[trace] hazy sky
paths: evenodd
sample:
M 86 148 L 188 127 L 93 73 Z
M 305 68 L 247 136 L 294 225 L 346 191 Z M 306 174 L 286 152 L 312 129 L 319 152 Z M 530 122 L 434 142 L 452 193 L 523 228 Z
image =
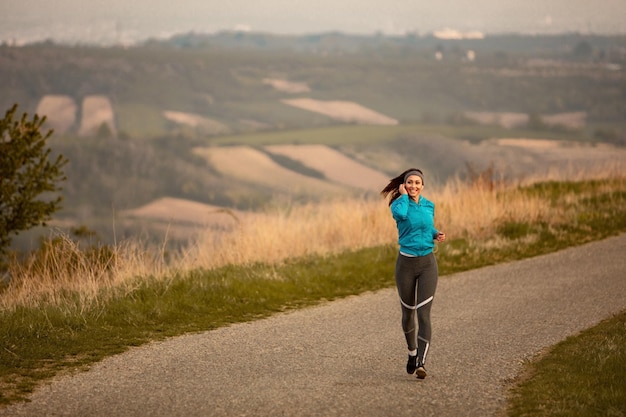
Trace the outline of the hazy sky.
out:
M 0 39 L 38 37 L 60 39 L 76 38 L 86 40 L 93 37 L 114 36 L 132 38 L 158 37 L 187 31 L 208 32 L 234 29 L 297 34 L 336 31 L 365 34 L 379 32 L 390 34 L 403 34 L 407 32 L 426 33 L 445 28 L 453 28 L 461 31 L 543 33 L 567 32 L 626 33 L 626 0 L 367 0 L 133 0 L 0 0 Z

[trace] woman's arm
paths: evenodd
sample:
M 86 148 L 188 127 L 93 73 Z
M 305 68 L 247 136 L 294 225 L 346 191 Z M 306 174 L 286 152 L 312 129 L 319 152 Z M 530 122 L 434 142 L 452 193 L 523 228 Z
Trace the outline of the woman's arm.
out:
M 406 219 L 408 214 L 409 200 L 408 194 L 402 194 L 401 196 L 392 202 L 391 207 L 391 211 L 394 219 L 398 220 L 402 220 Z

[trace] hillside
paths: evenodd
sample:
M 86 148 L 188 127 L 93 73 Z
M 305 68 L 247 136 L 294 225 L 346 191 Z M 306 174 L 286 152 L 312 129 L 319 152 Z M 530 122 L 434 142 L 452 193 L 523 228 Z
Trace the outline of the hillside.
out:
M 46 127 L 56 130 L 49 145 L 70 160 L 64 191 L 65 203 L 55 225 L 88 225 L 106 239 L 157 234 L 159 238 L 173 225 L 188 231 L 207 223 L 197 211 L 219 209 L 257 211 L 278 201 L 296 203 L 352 195 L 374 196 L 386 180 L 410 166 L 424 167 L 432 184 L 492 168 L 499 179 L 512 180 L 557 170 L 574 173 L 594 167 L 620 165 L 626 142 L 626 103 L 623 89 L 626 79 L 626 38 L 573 35 L 528 37 L 502 36 L 479 40 L 447 41 L 430 37 L 358 37 L 339 34 L 299 37 L 225 33 L 210 36 L 190 34 L 127 48 L 67 47 L 46 43 L 17 47 L 0 45 L 0 105 L 8 108 L 17 101 L 20 110 L 47 116 Z
M 310 112 L 313 103 L 350 103 L 380 115 L 385 123 L 452 122 L 467 112 L 504 112 L 549 116 L 563 113 L 584 112 L 588 124 L 623 124 L 626 105 L 619 91 L 624 80 L 626 37 L 603 37 L 578 35 L 529 37 L 504 36 L 475 40 L 448 41 L 429 37 L 354 37 L 338 34 L 291 38 L 256 34 L 221 34 L 209 36 L 188 35 L 128 48 L 67 47 L 45 43 L 20 47 L 0 46 L 0 105 L 8 109 L 15 101 L 27 112 L 41 110 L 59 131 L 86 136 L 97 134 L 97 124 L 107 123 L 113 134 L 135 138 L 169 135 L 199 136 L 269 130 L 298 129 L 364 121 L 351 115 L 334 117 L 337 112 Z

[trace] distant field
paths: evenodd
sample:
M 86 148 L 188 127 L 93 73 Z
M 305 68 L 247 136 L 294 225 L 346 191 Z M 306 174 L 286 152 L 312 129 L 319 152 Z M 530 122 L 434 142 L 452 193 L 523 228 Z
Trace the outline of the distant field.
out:
M 277 90 L 280 91 L 293 94 L 300 93 L 310 92 L 311 90 L 307 83 L 289 81 L 280 79 L 265 78 L 262 83 L 268 84 Z
M 148 138 L 158 136 L 167 130 L 167 120 L 163 116 L 162 111 L 155 107 L 141 103 L 118 103 L 116 106 L 116 113 L 118 114 L 119 130 L 132 137 L 136 137 L 140 138 L 144 137 Z
M 485 124 L 498 125 L 509 129 L 523 127 L 529 122 L 529 115 L 525 113 L 505 112 L 464 112 L 465 117 L 478 123 Z M 542 123 L 551 126 L 559 126 L 564 128 L 573 130 L 578 129 L 582 129 L 586 126 L 587 112 L 567 112 L 569 113 L 546 114 L 538 115 Z
M 64 135 L 72 132 L 78 123 L 78 129 L 77 134 L 80 136 L 91 136 L 95 135 L 102 124 L 106 124 L 113 135 L 117 135 L 116 117 L 109 98 L 103 95 L 90 95 L 83 98 L 80 114 L 80 118 L 78 121 L 78 107 L 75 101 L 72 97 L 64 95 L 46 95 L 42 97 L 37 106 L 36 113 L 47 118 L 47 127 L 54 130 L 56 135 Z
M 501 137 L 520 137 L 527 138 L 569 140 L 579 140 L 580 136 L 577 132 L 548 132 L 524 130 L 512 130 L 497 126 L 483 125 L 458 126 L 430 124 L 401 124 L 392 126 L 358 125 L 341 125 L 293 130 L 284 130 L 217 136 L 206 139 L 207 143 L 218 145 L 244 144 L 253 146 L 283 144 L 322 144 L 332 146 L 384 145 L 396 139 L 422 135 L 420 136 L 430 135 L 445 136 L 453 139 L 468 140 L 472 142 L 479 142 L 486 139 Z
M 326 101 L 316 100 L 308 98 L 283 100 L 284 103 L 310 111 L 323 114 L 333 119 L 344 122 L 353 123 L 375 125 L 397 125 L 399 121 L 381 113 L 365 107 L 357 103 L 346 101 L 336 101 L 338 100 Z
M 107 125 L 113 135 L 117 135 L 116 118 L 110 100 L 107 96 L 101 95 L 93 95 L 84 97 L 82 105 L 82 116 L 78 133 L 79 136 L 93 136 L 103 124 Z
M 527 124 L 528 120 L 528 115 L 524 113 L 504 112 L 476 112 L 470 111 L 464 112 L 464 116 L 475 122 L 483 124 L 499 125 L 506 128 L 514 128 L 521 127 Z
M 77 112 L 77 106 L 73 98 L 63 95 L 47 95 L 42 97 L 37 106 L 36 113 L 40 116 L 46 116 L 46 127 L 53 129 L 58 134 L 65 134 L 73 127 L 76 122 Z
M 128 224 L 139 221 L 149 230 L 153 233 L 160 233 L 165 236 L 183 240 L 190 239 L 196 234 L 202 231 L 213 230 L 224 230 L 234 226 L 250 214 L 236 210 L 200 203 L 193 201 L 168 197 L 164 197 L 151 202 L 143 206 L 130 210 L 123 211 L 119 214 L 123 223 Z
M 311 197 L 332 196 L 338 196 L 347 192 L 347 188 L 329 182 L 303 175 L 285 168 L 276 163 L 264 153 L 249 147 L 241 146 L 196 148 L 195 153 L 205 158 L 219 172 L 225 176 L 239 181 L 264 187 L 282 194 L 287 193 L 294 196 L 307 196 Z
M 451 175 L 466 174 L 468 164 L 479 170 L 492 166 L 502 175 L 518 178 L 532 174 L 544 174 L 553 169 L 568 167 L 572 169 L 580 165 L 601 164 L 606 157 L 606 163 L 613 164 L 624 158 L 626 149 L 582 141 L 577 132 L 552 131 L 512 130 L 501 127 L 477 125 L 471 126 L 424 125 L 372 126 L 341 126 L 293 131 L 281 131 L 241 135 L 223 136 L 209 139 L 212 145 L 222 145 L 233 144 L 255 146 L 296 145 L 324 145 L 329 146 L 362 164 L 387 176 L 411 166 L 418 166 L 426 169 L 432 177 L 444 182 Z M 546 140 L 559 149 L 553 152 L 543 153 L 531 147 L 510 146 L 519 139 L 521 143 L 541 143 Z M 503 142 L 497 142 L 501 138 L 509 138 Z
M 542 122 L 548 125 L 553 126 L 561 126 L 565 127 L 569 129 L 581 129 L 586 127 L 588 114 L 585 112 L 575 112 L 563 113 L 544 115 L 541 116 Z
M 178 223 L 186 223 L 204 226 L 229 226 L 236 222 L 238 218 L 242 218 L 245 214 L 237 210 L 231 209 L 227 210 L 221 207 L 176 198 L 164 197 L 138 208 L 121 212 L 120 215 L 128 217 L 140 217 L 148 219 Z
M 197 114 L 168 110 L 163 112 L 163 116 L 169 121 L 196 129 L 200 132 L 213 135 L 230 133 L 230 128 L 224 124 L 217 121 Z
M 390 178 L 380 172 L 363 165 L 347 157 L 342 153 L 323 145 L 275 145 L 266 147 L 271 152 L 287 156 L 321 172 L 331 181 L 353 187 L 371 191 L 380 191 Z
M 565 178 L 572 180 L 586 180 L 596 178 L 601 171 L 617 173 L 626 172 L 626 148 L 620 148 L 605 144 L 589 144 L 548 140 L 524 139 L 511 139 L 504 138 L 491 141 L 485 145 L 495 149 L 504 149 L 510 152 L 510 157 L 505 161 L 516 174 L 520 181 L 531 181 L 539 177 L 558 180 Z
M 215 145 L 236 144 L 243 144 L 255 146 L 277 144 L 322 144 L 329 145 L 352 144 L 365 144 L 376 143 L 392 139 L 405 132 L 415 131 L 416 127 L 410 126 L 344 126 L 325 127 L 296 130 L 286 130 L 214 137 L 209 139 L 210 143 Z

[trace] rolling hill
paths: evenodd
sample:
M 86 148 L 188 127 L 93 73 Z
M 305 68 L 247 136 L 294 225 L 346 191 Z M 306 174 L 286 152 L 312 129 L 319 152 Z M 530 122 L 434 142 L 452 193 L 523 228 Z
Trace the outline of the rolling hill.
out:
M 356 37 L 334 34 L 298 38 L 227 34 L 208 36 L 191 34 L 131 47 L 70 47 L 45 43 L 16 47 L 0 44 L 0 105 L 20 104 L 20 110 L 47 116 L 47 127 L 55 130 L 49 146 L 70 159 L 64 191 L 65 206 L 56 219 L 58 225 L 88 225 L 110 238 L 112 218 L 116 218 L 117 236 L 131 236 L 152 229 L 162 231 L 175 223 L 188 232 L 209 222 L 202 213 L 219 210 L 257 211 L 276 202 L 305 202 L 348 195 L 374 196 L 387 180 L 408 167 L 417 166 L 426 170 L 429 186 L 437 186 L 454 177 L 467 177 L 470 170 L 480 172 L 492 167 L 499 179 L 518 180 L 561 170 L 572 176 L 591 172 L 598 166 L 617 166 L 625 160 L 626 128 L 626 102 L 623 97 L 626 37 L 581 35 L 523 37 L 506 35 L 477 40 L 440 40 L 427 37 Z

